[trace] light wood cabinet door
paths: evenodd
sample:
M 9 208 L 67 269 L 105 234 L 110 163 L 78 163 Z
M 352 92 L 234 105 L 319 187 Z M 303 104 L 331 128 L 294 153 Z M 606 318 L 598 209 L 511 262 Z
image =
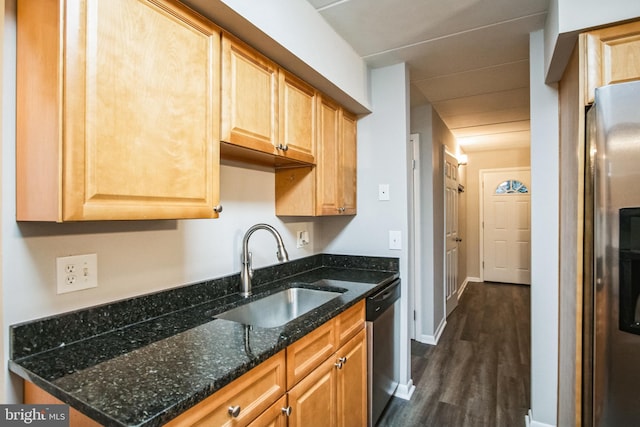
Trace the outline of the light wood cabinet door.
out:
M 237 379 L 197 405 L 166 424 L 167 427 L 208 426 L 232 426 L 237 427 L 246 426 L 271 406 L 275 402 L 285 395 L 286 388 L 285 379 L 285 352 L 281 351 L 277 354 Z M 238 407 L 238 414 L 234 417 L 230 412 L 230 408 Z
M 339 175 L 341 166 L 340 161 L 340 152 L 339 145 L 340 131 L 339 127 L 340 123 L 339 119 L 340 111 L 339 106 L 326 98 L 321 98 L 319 102 L 318 123 L 318 153 L 316 173 L 316 215 L 334 215 L 340 213 L 339 186 L 340 179 Z
M 586 33 L 587 48 L 586 93 L 585 99 L 589 104 L 594 102 L 595 88 L 606 85 L 640 79 L 640 21 L 597 30 Z
M 332 357 L 325 361 L 288 392 L 288 402 L 291 408 L 291 415 L 289 419 L 289 427 L 332 427 L 336 426 L 337 417 L 336 406 L 337 389 L 336 385 L 337 377 L 337 368 Z
M 365 329 L 361 329 L 358 334 L 336 352 L 336 360 L 343 365 L 337 370 L 337 427 L 354 427 L 358 426 L 365 427 L 367 423 L 367 350 Z
M 277 147 L 281 155 L 311 163 L 315 163 L 316 120 L 316 93 L 315 89 L 283 69 L 279 70 L 279 141 Z
M 318 95 L 317 120 L 316 167 L 297 167 L 276 170 L 276 216 L 312 216 L 355 215 L 357 211 L 357 146 L 357 118 L 345 111 L 337 103 Z
M 122 0 L 98 1 L 77 0 L 40 2 L 33 8 L 29 0 L 20 0 L 18 6 L 17 45 L 17 220 L 59 221 L 131 219 L 207 218 L 218 217 L 212 208 L 219 203 L 219 29 L 178 2 L 167 0 Z
M 356 117 L 343 110 L 341 112 L 340 135 L 340 167 L 339 176 L 340 180 L 339 185 L 340 193 L 339 200 L 341 214 L 350 215 L 355 215 L 357 211 L 357 121 Z
M 221 140 L 233 144 L 261 152 L 273 154 L 277 152 L 278 130 L 277 116 L 278 112 L 278 69 L 277 65 L 244 43 L 225 32 L 222 38 L 222 89 Z
M 247 426 L 250 427 L 287 427 L 288 417 L 285 412 L 287 409 L 287 395 L 283 396 L 275 403 Z

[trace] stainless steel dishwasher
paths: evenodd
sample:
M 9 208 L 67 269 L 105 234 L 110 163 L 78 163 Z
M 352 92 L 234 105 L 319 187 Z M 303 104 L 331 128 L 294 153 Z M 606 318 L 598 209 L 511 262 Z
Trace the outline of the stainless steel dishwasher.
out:
M 383 411 L 398 386 L 398 361 L 396 356 L 399 339 L 399 331 L 395 319 L 395 305 L 401 294 L 400 279 L 397 279 L 375 294 L 366 299 L 366 323 L 368 343 L 368 426 L 375 426 Z

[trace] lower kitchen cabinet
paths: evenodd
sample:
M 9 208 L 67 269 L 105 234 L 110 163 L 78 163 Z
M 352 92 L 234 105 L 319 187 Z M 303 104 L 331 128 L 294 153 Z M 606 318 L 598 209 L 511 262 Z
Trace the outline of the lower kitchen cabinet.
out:
M 285 394 L 285 352 L 282 351 L 245 374 L 165 425 L 170 427 L 185 426 L 246 426 Z
M 290 414 L 291 409 L 287 405 L 287 396 L 282 396 L 279 400 L 270 407 L 257 418 L 249 424 L 249 427 L 286 427 L 288 420 L 288 414 Z
M 330 357 L 292 389 L 288 393 L 288 398 L 291 409 L 291 414 L 289 418 L 289 427 L 332 427 L 336 426 L 337 397 L 337 367 L 334 358 Z
M 25 381 L 24 386 L 23 402 L 26 404 L 65 404 L 58 399 L 37 386 L 31 382 Z M 101 427 L 101 424 L 93 420 L 77 410 L 71 407 L 69 409 L 69 427 Z
M 366 349 L 365 332 L 363 328 L 359 333 L 288 392 L 288 402 L 291 412 L 289 419 L 289 427 L 314 426 L 322 427 L 329 426 L 346 427 L 365 426 L 367 422 L 367 360 Z
M 337 352 L 337 359 L 344 358 L 344 362 L 337 372 L 337 379 L 336 383 L 337 391 L 336 395 L 337 399 L 337 406 L 336 410 L 337 418 L 337 425 L 340 427 L 363 426 L 367 425 L 367 346 L 365 336 L 365 330 L 363 329 Z
M 300 339 L 188 410 L 167 423 L 166 427 L 208 426 L 249 427 L 364 427 L 367 423 L 367 346 L 364 326 L 365 312 L 363 300 Z M 43 390 L 29 382 L 25 382 L 25 403 L 62 403 Z M 100 426 L 100 424 L 71 408 L 70 427 Z

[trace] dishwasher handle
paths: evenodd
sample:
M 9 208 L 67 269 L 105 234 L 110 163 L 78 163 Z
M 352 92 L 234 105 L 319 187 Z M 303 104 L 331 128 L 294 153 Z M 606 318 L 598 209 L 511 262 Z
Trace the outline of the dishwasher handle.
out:
M 400 280 L 398 279 L 384 288 L 374 295 L 370 296 L 366 299 L 366 321 L 373 321 L 397 301 L 401 296 Z
M 395 295 L 394 294 L 393 290 L 386 290 L 386 289 L 381 292 L 371 297 L 372 300 L 377 302 L 381 302 L 387 299 L 393 295 Z

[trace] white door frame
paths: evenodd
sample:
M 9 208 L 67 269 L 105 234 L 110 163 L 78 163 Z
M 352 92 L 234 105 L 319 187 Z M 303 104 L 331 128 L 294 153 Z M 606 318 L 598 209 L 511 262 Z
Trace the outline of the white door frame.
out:
M 422 216 L 421 207 L 420 158 L 420 141 L 419 134 L 411 134 L 409 140 L 410 145 L 409 152 L 413 154 L 409 160 L 409 169 L 412 170 L 412 196 L 413 208 L 411 211 L 411 222 L 413 230 L 413 237 L 410 241 L 410 251 L 412 248 L 413 254 L 410 258 L 413 264 L 410 270 L 412 273 L 412 279 L 410 283 L 411 288 L 410 292 L 413 296 L 410 308 L 412 311 L 410 314 L 410 338 L 415 339 L 422 336 L 422 322 L 420 321 L 422 314 L 422 291 L 421 287 L 422 279 L 422 233 L 421 222 Z
M 484 249 L 483 251 L 484 243 L 484 191 L 484 176 L 486 173 L 501 172 L 526 171 L 530 172 L 532 168 L 523 166 L 523 167 L 496 168 L 490 169 L 479 169 L 479 184 L 480 188 L 479 195 L 479 211 L 480 211 L 478 227 L 479 227 L 479 245 L 480 281 L 484 283 Z

